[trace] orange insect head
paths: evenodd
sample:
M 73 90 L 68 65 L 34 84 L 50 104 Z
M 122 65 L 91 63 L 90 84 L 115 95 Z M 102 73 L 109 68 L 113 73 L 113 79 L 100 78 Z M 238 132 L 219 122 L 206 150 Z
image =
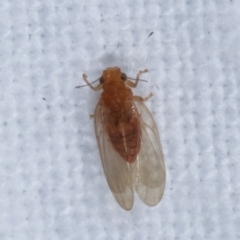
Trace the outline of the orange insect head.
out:
M 122 77 L 121 69 L 117 67 L 110 67 L 104 70 L 101 78 L 103 78 L 104 83 L 108 83 L 114 81 L 122 81 L 121 77 Z

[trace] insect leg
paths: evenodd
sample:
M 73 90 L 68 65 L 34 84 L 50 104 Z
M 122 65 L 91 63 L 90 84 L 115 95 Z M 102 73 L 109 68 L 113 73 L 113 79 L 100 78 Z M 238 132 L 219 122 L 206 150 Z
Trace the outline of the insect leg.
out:
M 92 89 L 92 90 L 97 91 L 101 89 L 102 89 L 102 84 L 97 85 L 96 87 L 92 86 L 92 84 L 88 82 L 90 81 L 87 80 L 87 75 L 84 73 L 82 76 L 87 85 Z M 75 87 L 78 88 L 83 87 L 81 86 L 77 86 L 79 87 Z
M 125 82 L 127 86 L 134 88 L 136 87 L 139 81 L 141 75 L 144 73 L 148 72 L 148 70 L 146 69 L 142 71 L 138 71 L 140 72 L 137 74 L 135 83 L 131 82 L 130 80 L 126 80 L 126 82 Z
M 140 96 L 133 96 L 133 99 L 136 101 L 141 102 L 146 101 L 154 95 L 151 93 L 147 96 L 148 97 L 143 98 Z

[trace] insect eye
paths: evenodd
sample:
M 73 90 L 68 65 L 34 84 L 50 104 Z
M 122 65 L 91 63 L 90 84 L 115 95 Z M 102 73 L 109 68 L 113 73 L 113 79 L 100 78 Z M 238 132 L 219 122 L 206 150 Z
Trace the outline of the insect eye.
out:
M 121 73 L 121 78 L 123 81 L 127 80 L 127 75 L 125 73 Z
M 102 77 L 101 76 L 99 80 L 100 84 L 103 84 L 104 82 L 104 78 Z

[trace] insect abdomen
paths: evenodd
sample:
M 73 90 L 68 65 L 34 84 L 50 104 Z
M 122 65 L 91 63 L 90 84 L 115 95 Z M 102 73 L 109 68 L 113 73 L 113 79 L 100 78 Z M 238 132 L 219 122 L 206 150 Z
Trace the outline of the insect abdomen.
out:
M 109 138 L 113 146 L 118 153 L 128 162 L 134 162 L 139 151 L 140 147 L 140 137 L 141 133 L 140 131 L 138 119 L 134 116 L 129 122 L 119 122 L 117 126 L 115 126 L 111 124 L 108 126 L 108 132 Z

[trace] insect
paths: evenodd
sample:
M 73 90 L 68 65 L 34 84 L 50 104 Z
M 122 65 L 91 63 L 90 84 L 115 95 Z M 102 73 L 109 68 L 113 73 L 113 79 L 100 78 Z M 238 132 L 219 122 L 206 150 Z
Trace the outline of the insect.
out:
M 99 101 L 95 109 L 94 116 L 95 132 L 101 157 L 103 167 L 108 184 L 116 200 L 123 209 L 127 210 L 131 210 L 134 200 L 134 188 L 142 201 L 149 206 L 154 206 L 158 204 L 162 197 L 165 185 L 165 169 L 163 155 L 158 132 L 155 122 L 150 112 L 144 103 L 152 94 L 145 98 L 133 95 L 131 88 L 135 88 L 138 84 L 141 75 L 148 70 L 140 71 L 136 77 L 135 82 L 132 82 L 130 78 L 117 67 L 110 67 L 103 71 L 102 76 L 98 79 L 100 84 L 95 87 L 88 81 L 86 74 L 83 74 L 83 78 L 87 85 L 94 91 L 103 90 Z

